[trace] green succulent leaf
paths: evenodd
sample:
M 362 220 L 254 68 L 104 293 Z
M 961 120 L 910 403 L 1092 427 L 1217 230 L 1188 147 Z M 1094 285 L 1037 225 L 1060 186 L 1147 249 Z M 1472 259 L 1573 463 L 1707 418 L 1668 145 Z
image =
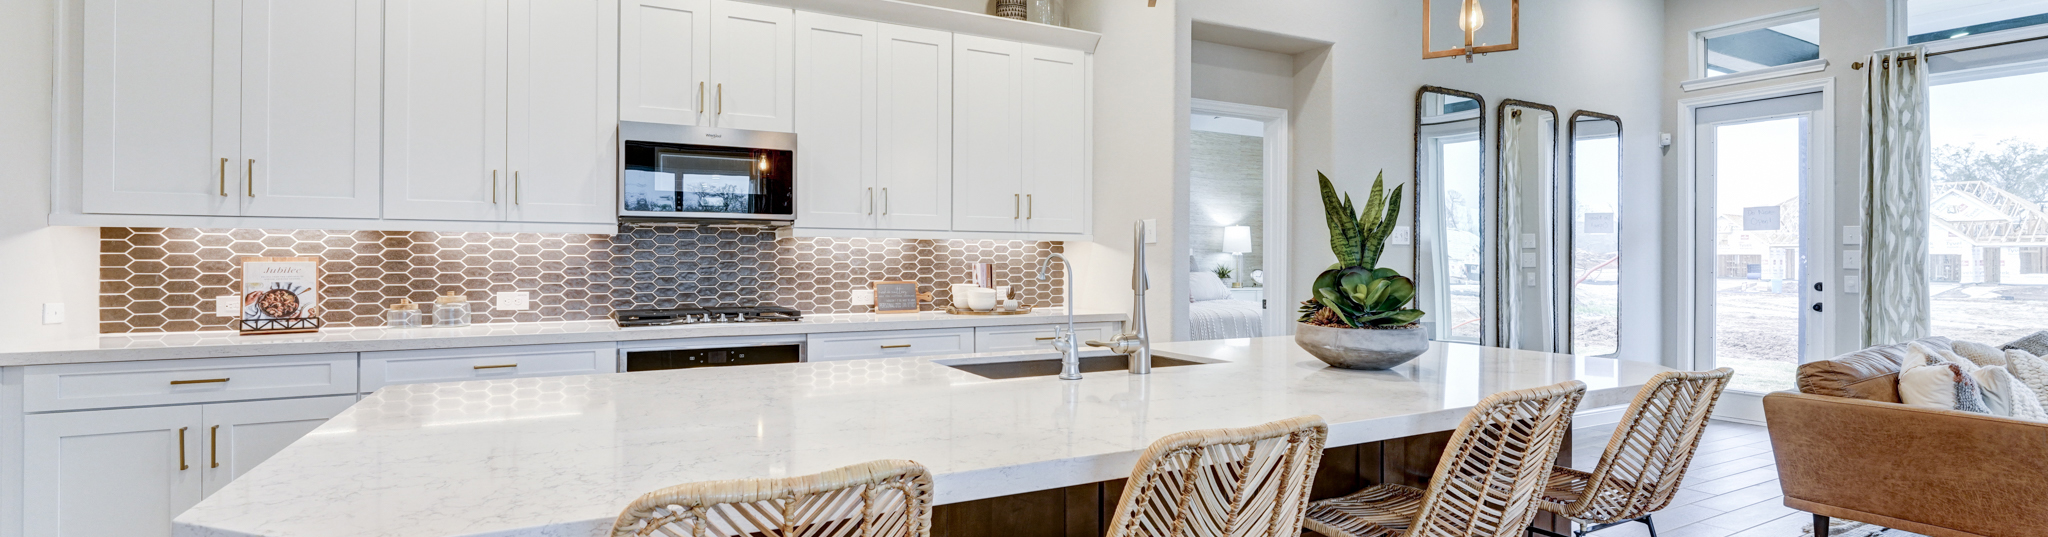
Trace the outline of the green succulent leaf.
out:
M 1377 265 L 1378 260 L 1399 220 L 1404 185 L 1397 185 L 1385 203 L 1385 215 L 1379 219 L 1375 227 L 1361 229 L 1367 240 L 1361 247 L 1361 265 Z
M 1374 280 L 1374 292 L 1369 301 L 1362 302 L 1367 308 L 1373 311 L 1386 311 L 1399 309 L 1413 298 L 1415 294 L 1415 287 L 1413 281 L 1400 275 Z
M 1421 310 L 1403 308 L 1413 301 L 1416 293 L 1414 282 L 1393 269 L 1376 265 L 1398 222 L 1406 185 L 1398 185 L 1389 192 L 1384 188 L 1384 172 L 1376 177 L 1362 207 L 1355 207 L 1349 195 L 1338 192 L 1327 175 L 1318 172 L 1318 179 L 1333 252 L 1338 259 L 1313 281 L 1312 298 L 1300 307 L 1303 322 L 1310 321 L 1320 310 L 1329 309 L 1337 320 L 1351 327 L 1407 325 L 1425 316 Z
M 1330 229 L 1332 251 L 1336 255 L 1338 263 L 1347 267 L 1361 265 L 1362 253 L 1359 246 L 1362 242 L 1363 231 L 1352 216 L 1348 197 L 1340 198 L 1328 177 L 1319 172 L 1319 183 L 1328 225 Z
M 1412 309 L 1405 309 L 1382 312 L 1376 312 L 1357 318 L 1353 326 L 1400 326 L 1412 323 L 1424 317 L 1424 312 Z

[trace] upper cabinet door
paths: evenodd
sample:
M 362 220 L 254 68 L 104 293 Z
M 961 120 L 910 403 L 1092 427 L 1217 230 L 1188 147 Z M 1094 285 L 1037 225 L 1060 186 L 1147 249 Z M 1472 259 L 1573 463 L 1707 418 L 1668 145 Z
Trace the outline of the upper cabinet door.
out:
M 170 536 L 172 518 L 201 501 L 203 463 L 201 412 L 199 405 L 177 406 L 29 415 L 23 419 L 26 460 L 31 461 L 24 469 L 24 535 L 56 537 Z
M 94 213 L 232 216 L 240 213 L 241 164 L 239 141 L 240 0 L 87 0 L 83 8 L 83 211 Z
M 379 122 L 380 107 L 382 6 L 375 0 L 247 0 L 243 5 L 241 120 L 242 161 L 233 163 L 246 177 L 243 188 L 230 194 L 246 203 L 242 214 L 249 216 L 356 218 L 376 218 L 380 215 Z
M 504 219 L 509 175 L 505 165 L 506 127 L 506 0 L 438 0 L 434 1 L 395 1 L 387 4 L 385 37 L 384 184 L 385 216 L 392 219 L 491 221 Z
M 877 183 L 883 190 L 883 209 L 878 226 L 889 229 L 912 230 L 951 230 L 953 202 L 953 37 L 952 33 L 880 23 L 876 73 L 877 83 Z
M 194 452 L 193 466 L 203 475 L 204 494 L 209 496 L 355 403 L 355 395 L 341 395 L 328 397 L 211 404 L 203 406 L 203 427 L 193 433 L 203 433 L 204 449 Z
M 1086 127 L 1087 101 L 1086 71 L 1083 52 L 1025 44 L 1023 108 L 1024 164 L 1025 222 L 1029 231 L 1043 233 L 1082 233 L 1088 216 L 1085 196 L 1089 134 Z
M 620 120 L 688 125 L 706 124 L 710 73 L 711 0 L 623 0 L 619 9 Z
M 508 115 L 509 221 L 535 222 L 604 223 L 617 221 L 617 75 L 615 2 L 511 0 L 508 66 Z
M 793 132 L 794 15 L 792 10 L 724 0 L 712 0 L 711 67 L 710 109 L 712 126 L 761 131 Z
M 877 203 L 875 156 L 876 139 L 875 74 L 876 23 L 801 11 L 796 16 L 795 46 L 796 130 L 801 147 L 797 154 L 798 224 L 807 227 L 838 228 L 866 228 L 874 226 Z
M 1024 219 L 1021 181 L 1023 164 L 1021 110 L 1022 47 L 1018 43 L 966 35 L 954 35 L 954 79 L 953 154 L 954 184 L 953 229 L 957 231 L 984 231 L 1001 232 L 1022 231 Z

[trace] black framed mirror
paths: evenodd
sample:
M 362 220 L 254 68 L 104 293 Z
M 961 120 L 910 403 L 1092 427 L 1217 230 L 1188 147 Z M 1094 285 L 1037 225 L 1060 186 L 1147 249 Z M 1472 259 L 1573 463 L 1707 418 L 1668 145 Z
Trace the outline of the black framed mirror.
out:
M 1565 352 L 1610 357 L 1618 353 L 1621 273 L 1619 245 L 1621 227 L 1619 196 L 1622 160 L 1622 119 L 1614 115 L 1580 110 L 1571 115 L 1567 151 L 1568 171 L 1565 204 L 1567 208 L 1565 243 L 1563 248 L 1569 259 L 1570 275 L 1564 296 L 1567 304 Z
M 1484 254 L 1487 193 L 1486 101 L 1476 93 L 1426 85 L 1417 92 L 1415 120 L 1415 160 L 1413 182 L 1415 210 L 1409 211 L 1411 248 L 1419 309 L 1429 313 L 1424 322 L 1430 326 L 1430 337 L 1435 340 L 1480 343 L 1485 311 L 1479 291 L 1487 274 Z
M 1557 209 L 1561 188 L 1557 173 L 1558 110 L 1552 106 L 1509 98 L 1500 102 L 1495 119 L 1496 168 L 1490 229 L 1494 229 L 1487 256 L 1492 270 L 1481 298 L 1492 308 L 1492 319 L 1484 338 L 1489 346 L 1556 352 L 1562 330 L 1557 296 L 1561 275 L 1557 241 L 1562 236 Z

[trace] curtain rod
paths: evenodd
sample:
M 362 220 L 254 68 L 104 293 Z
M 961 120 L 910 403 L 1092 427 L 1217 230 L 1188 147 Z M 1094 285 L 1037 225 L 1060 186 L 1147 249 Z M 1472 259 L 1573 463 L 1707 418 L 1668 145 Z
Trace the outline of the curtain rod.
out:
M 1949 54 L 2014 44 L 2032 41 L 2048 39 L 2048 35 L 2031 37 L 1981 45 L 1924 54 L 1924 57 L 1931 57 Z M 1859 70 L 1864 66 L 1864 62 L 1853 62 L 1852 69 Z M 1885 66 L 1889 67 L 1889 56 L 1882 61 Z M 1915 58 L 1913 54 L 1905 54 L 1902 58 Z

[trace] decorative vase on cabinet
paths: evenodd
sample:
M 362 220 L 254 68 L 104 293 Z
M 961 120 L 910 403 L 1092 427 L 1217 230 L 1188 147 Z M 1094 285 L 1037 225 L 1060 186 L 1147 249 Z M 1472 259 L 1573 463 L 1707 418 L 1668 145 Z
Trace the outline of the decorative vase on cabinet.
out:
M 1027 0 L 997 0 L 994 14 L 999 17 L 1017 20 L 1026 20 L 1028 16 Z
M 1064 0 L 1029 0 L 1028 21 L 1053 26 L 1065 26 Z

